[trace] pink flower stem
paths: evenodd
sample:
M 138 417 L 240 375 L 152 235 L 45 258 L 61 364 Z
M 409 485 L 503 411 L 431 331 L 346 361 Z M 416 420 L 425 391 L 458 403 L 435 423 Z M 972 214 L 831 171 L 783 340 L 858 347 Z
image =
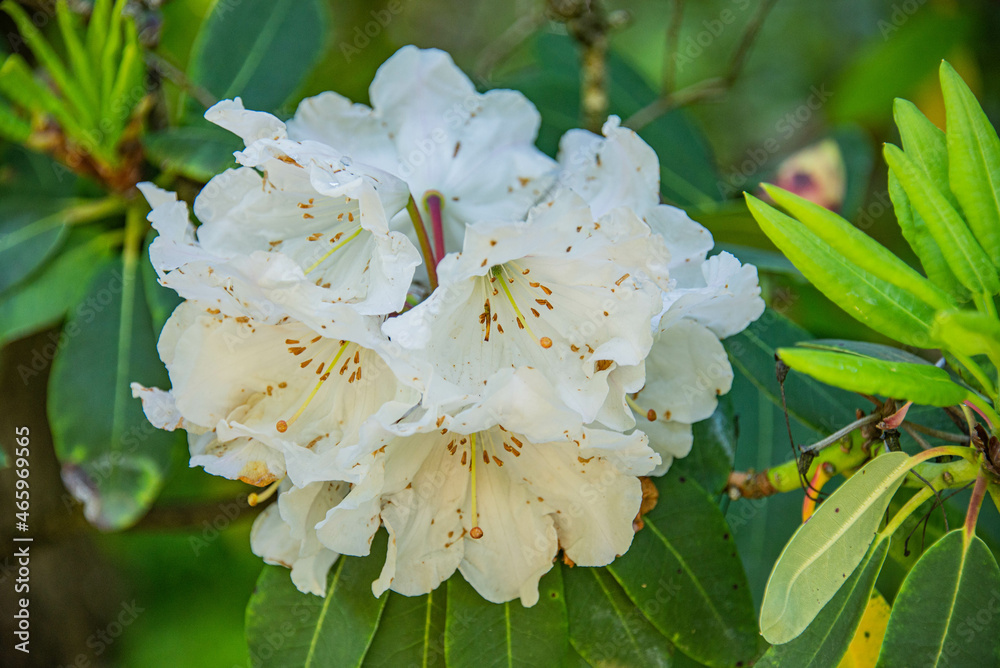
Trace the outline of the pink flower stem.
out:
M 424 204 L 430 214 L 435 245 L 434 252 L 438 262 L 445 256 L 446 252 L 442 218 L 443 198 L 440 192 L 436 191 L 428 191 L 424 196 Z

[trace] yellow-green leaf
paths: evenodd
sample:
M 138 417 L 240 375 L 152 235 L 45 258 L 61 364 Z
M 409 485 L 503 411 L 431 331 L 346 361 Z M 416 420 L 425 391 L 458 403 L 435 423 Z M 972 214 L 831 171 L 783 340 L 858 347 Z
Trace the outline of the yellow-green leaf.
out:
M 770 184 L 763 184 L 764 189 L 778 205 L 785 209 L 808 229 L 846 259 L 872 275 L 903 290 L 909 291 L 936 309 L 946 308 L 954 303 L 946 293 L 900 259 L 896 255 L 837 214 L 797 195 Z
M 924 172 L 898 147 L 887 143 L 884 150 L 885 159 L 898 178 L 913 208 L 923 219 L 946 260 L 961 283 L 971 291 L 978 294 L 1000 292 L 1000 280 L 991 261 L 960 215 Z
M 975 397 L 970 390 L 953 382 L 945 371 L 933 365 L 871 359 L 851 354 L 801 348 L 782 348 L 777 351 L 781 360 L 791 368 L 830 385 L 855 392 L 909 400 L 919 404 L 935 406 L 947 406 L 956 405 Z
M 920 347 L 931 347 L 929 330 L 935 309 L 913 294 L 879 278 L 842 257 L 829 244 L 807 229 L 804 225 L 751 195 L 746 193 L 747 205 L 763 231 L 793 263 L 811 283 L 854 318 L 874 329 L 901 342 Z
M 1000 139 L 968 86 L 947 62 L 941 62 L 940 76 L 947 117 L 947 134 L 949 179 L 951 188 L 961 207 L 965 217 L 979 242 L 996 267 L 1000 267 Z
M 763 600 L 760 617 L 761 634 L 772 644 L 785 644 L 799 636 L 838 591 L 867 553 L 890 500 L 911 467 L 910 456 L 901 452 L 889 452 L 874 459 L 841 485 L 819 508 L 809 521 L 799 528 L 785 547 L 770 576 Z

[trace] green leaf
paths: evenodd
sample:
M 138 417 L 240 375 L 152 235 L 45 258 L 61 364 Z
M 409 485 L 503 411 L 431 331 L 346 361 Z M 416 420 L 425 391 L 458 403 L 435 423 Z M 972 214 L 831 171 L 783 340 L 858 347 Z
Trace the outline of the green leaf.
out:
M 11 0 L 5 0 L 0 6 L 14 21 L 20 33 L 38 61 L 45 69 L 65 97 L 73 106 L 73 112 L 90 123 L 95 123 L 97 119 L 97 109 L 88 102 L 87 96 L 81 87 L 78 80 L 67 71 L 62 61 L 23 8 Z
M 888 174 L 888 192 L 893 205 L 896 217 L 904 237 L 920 261 L 929 279 L 938 286 L 945 290 L 961 303 L 969 300 L 968 290 L 958 281 L 923 219 L 912 207 L 908 198 L 895 173 L 889 169 Z
M 810 231 L 846 260 L 879 279 L 915 295 L 936 309 L 948 308 L 953 302 L 948 295 L 900 259 L 893 253 L 837 214 L 786 190 L 770 184 L 763 184 L 764 189 L 778 205 L 784 208 Z
M 61 254 L 44 266 L 32 280 L 6 294 L 0 301 L 0 346 L 58 322 L 70 308 L 81 301 L 93 276 L 107 265 L 111 257 L 114 244 L 114 234 L 97 235 L 87 232 L 73 230 L 67 242 L 67 248 Z
M 736 446 L 736 437 L 735 420 L 731 397 L 727 396 L 720 398 L 719 405 L 713 415 L 706 419 L 692 425 L 693 443 L 690 453 L 684 457 L 675 460 L 671 465 L 671 470 L 678 474 L 691 477 L 711 494 L 720 494 L 724 491 L 730 473 L 733 469 L 733 462 Z
M 286 101 L 298 88 L 322 53 L 327 26 L 327 8 L 318 0 L 245 0 L 237 5 L 223 2 L 215 3 L 211 12 L 205 20 L 194 43 L 188 72 L 189 78 L 221 100 L 241 96 L 247 109 L 272 111 Z
M 988 354 L 1000 360 L 1000 323 L 997 319 L 978 312 L 953 310 L 940 312 L 936 315 L 932 329 L 933 335 L 950 349 L 960 352 L 967 356 L 983 354 Z
M 645 527 L 636 534 L 630 550 L 608 567 L 633 602 L 644 612 L 651 623 L 685 654 L 711 666 L 731 666 L 742 660 L 746 665 L 755 656 L 757 635 L 753 604 L 746 577 L 728 526 L 715 501 L 694 481 L 671 471 L 656 481 L 660 500 L 654 509 L 643 518 Z
M 880 33 L 873 36 L 867 45 L 857 50 L 831 87 L 836 92 L 829 102 L 829 115 L 835 122 L 852 121 L 870 126 L 882 123 L 895 98 L 909 95 L 934 72 L 941 60 L 954 50 L 969 32 L 971 14 L 943 11 L 931 6 L 926 6 L 897 23 L 891 13 L 882 14 L 878 21 L 868 20 L 867 25 Z
M 974 535 L 967 546 L 963 544 L 963 531 L 959 529 L 949 533 L 927 550 L 907 576 L 894 602 L 877 667 L 911 665 L 932 668 L 940 666 L 991 666 L 1000 664 L 1000 618 L 997 601 L 1000 590 L 1000 568 L 986 544 Z
M 891 144 L 885 144 L 884 155 L 889 166 L 896 175 L 915 212 L 921 216 L 948 264 L 960 282 L 971 291 L 978 294 L 1000 292 L 1000 280 L 992 263 L 959 214 L 923 171 L 899 148 Z
M 653 627 L 639 608 L 634 605 L 611 574 L 605 568 L 563 568 L 563 575 L 569 618 L 570 643 L 589 664 L 597 666 L 628 666 L 638 668 L 666 668 L 671 665 L 670 657 L 672 650 L 669 642 Z
M 11 142 L 20 143 L 26 143 L 31 135 L 31 126 L 29 122 L 18 115 L 2 100 L 0 100 L 0 138 Z
M 82 31 L 78 15 L 70 10 L 66 0 L 58 0 L 55 9 L 58 25 L 66 50 L 73 76 L 79 80 L 83 92 L 87 97 L 88 103 L 97 108 L 99 104 L 98 90 L 96 86 L 90 61 L 80 36 Z
M 911 400 L 915 403 L 936 406 L 953 406 L 975 397 L 970 390 L 953 382 L 947 372 L 933 365 L 877 360 L 844 353 L 798 348 L 783 348 L 778 350 L 778 355 L 791 369 L 807 374 L 819 381 L 854 392 Z
M 889 538 L 877 540 L 864 555 L 852 573 L 832 573 L 824 574 L 838 579 L 839 591 L 826 603 L 804 631 L 799 636 L 787 643 L 774 646 L 755 664 L 755 668 L 836 668 L 849 647 L 866 609 L 888 550 Z
M 158 493 L 171 460 L 171 447 L 179 441 L 174 434 L 158 430 L 147 421 L 139 401 L 131 398 L 130 383 L 164 387 L 168 384 L 167 374 L 156 353 L 156 336 L 139 281 L 137 255 L 126 255 L 123 262 L 101 268 L 91 281 L 80 306 L 74 310 L 63 330 L 63 343 L 55 356 L 49 388 L 48 413 L 57 455 L 63 467 L 63 478 L 72 494 L 86 505 L 84 511 L 89 521 L 105 531 L 130 526 L 143 515 Z
M 35 113 L 45 112 L 52 115 L 68 133 L 78 137 L 84 136 L 84 131 L 77 118 L 51 90 L 37 81 L 29 66 L 19 54 L 13 54 L 7 57 L 0 69 L 0 91 L 11 100 Z
M 775 356 L 777 348 L 795 344 L 813 337 L 810 333 L 769 307 L 761 317 L 742 332 L 725 340 L 724 345 L 735 369 L 739 372 L 776 406 L 781 407 L 780 388 L 776 377 Z M 855 418 L 855 397 L 848 392 L 822 384 L 805 375 L 791 374 L 785 379 L 786 399 L 790 416 L 820 434 L 829 434 Z
M 325 597 L 300 593 L 292 583 L 288 569 L 277 566 L 265 566 L 247 606 L 245 628 L 252 668 L 344 668 L 360 666 L 372 642 L 389 595 L 374 598 L 370 585 L 378 577 L 385 559 L 387 538 L 383 530 L 374 539 L 370 556 L 360 558 L 340 556 L 328 573 Z
M 902 362 L 918 364 L 930 364 L 926 360 L 909 352 L 891 346 L 863 341 L 857 341 L 837 339 L 816 339 L 800 343 L 802 347 L 838 352 L 849 353 L 868 358 L 893 362 Z
M 517 600 L 495 605 L 483 599 L 476 590 L 457 574 L 448 581 L 447 616 L 445 630 L 445 653 L 448 666 L 478 668 L 508 668 L 512 666 L 532 666 L 540 668 L 557 665 L 569 652 L 567 610 L 560 567 L 555 566 L 539 582 L 539 602 L 527 609 Z
M 949 63 L 941 62 L 940 76 L 947 117 L 948 175 L 951 188 L 961 207 L 965 217 L 979 242 L 996 267 L 1000 267 L 1000 139 L 971 91 Z
M 948 177 L 948 154 L 945 134 L 919 111 L 913 103 L 898 97 L 893 104 L 894 119 L 899 130 L 904 151 L 924 172 L 944 196 L 952 200 Z
M 68 229 L 57 216 L 42 217 L 37 209 L 26 202 L 23 209 L 15 204 L 8 201 L 2 207 L 0 223 L 0 293 L 4 292 L 25 278 L 55 252 L 65 240 Z
M 445 667 L 444 640 L 446 613 L 446 600 L 447 582 L 424 596 L 410 597 L 390 592 L 381 619 L 370 648 L 365 656 L 363 666 L 367 668 L 394 668 L 398 666 L 420 666 L 424 668 Z
M 889 452 L 873 459 L 840 486 L 795 533 L 785 547 L 770 576 L 762 604 L 760 616 L 761 633 L 771 644 L 785 644 L 799 636 L 834 596 L 867 553 L 889 502 L 911 467 L 909 454 L 901 452 Z
M 151 162 L 158 164 L 162 171 L 175 171 L 184 176 L 197 181 L 206 182 L 216 175 L 230 168 L 236 167 L 233 152 L 243 149 L 242 143 L 238 137 L 227 131 L 203 121 L 193 125 L 169 129 L 145 135 L 142 139 L 143 145 Z
M 929 327 L 935 310 L 912 293 L 882 280 L 843 258 L 827 243 L 810 231 L 801 223 L 783 214 L 750 194 L 746 194 L 747 205 L 763 231 L 818 289 L 854 318 L 874 329 L 899 341 L 920 347 L 930 347 Z

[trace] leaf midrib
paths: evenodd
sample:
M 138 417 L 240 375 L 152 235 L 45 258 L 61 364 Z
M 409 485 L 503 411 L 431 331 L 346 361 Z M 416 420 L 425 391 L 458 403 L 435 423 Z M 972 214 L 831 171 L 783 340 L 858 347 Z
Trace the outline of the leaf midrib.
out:
M 344 564 L 345 558 L 341 556 L 338 561 L 334 576 L 327 590 L 315 627 L 309 646 L 306 658 L 303 664 L 303 668 L 309 668 L 312 664 L 315 653 L 318 640 L 322 626 L 340 578 Z

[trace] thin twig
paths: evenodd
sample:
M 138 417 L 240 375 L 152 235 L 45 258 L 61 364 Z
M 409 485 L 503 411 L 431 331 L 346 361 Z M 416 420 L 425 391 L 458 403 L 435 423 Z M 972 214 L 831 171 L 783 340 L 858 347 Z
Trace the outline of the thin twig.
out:
M 900 426 L 907 433 L 919 444 L 922 449 L 927 450 L 933 447 L 926 440 L 919 435 L 919 434 L 912 424 L 904 422 Z
M 936 429 L 919 424 L 910 422 L 906 422 L 901 425 L 905 428 L 908 426 L 915 430 L 931 437 L 950 442 L 965 444 L 970 442 L 970 438 L 966 435 L 958 434 Z
M 762 0 L 757 10 L 748 23 L 725 72 L 722 76 L 704 80 L 675 92 L 664 90 L 661 97 L 639 110 L 625 121 L 624 125 L 634 130 L 641 129 L 662 115 L 673 109 L 699 102 L 725 93 L 739 77 L 747 61 L 752 47 L 767 16 L 778 0 Z
M 801 453 L 815 453 L 833 444 L 854 430 L 882 419 L 878 413 L 874 413 L 858 419 L 835 432 L 827 437 L 808 446 L 800 447 Z
M 483 82 L 488 81 L 495 67 L 505 59 L 522 43 L 536 31 L 544 25 L 547 19 L 544 12 L 536 11 L 520 17 L 499 36 L 485 47 L 481 51 L 473 70 L 475 76 Z
M 662 93 L 667 94 L 672 92 L 675 84 L 676 66 L 676 56 L 678 47 L 680 28 L 681 28 L 684 8 L 684 0 L 674 0 L 670 20 L 667 28 L 662 86 Z
M 206 89 L 191 81 L 184 72 L 167 60 L 151 52 L 147 52 L 145 57 L 148 67 L 176 85 L 189 96 L 207 109 L 217 103 L 218 99 Z

